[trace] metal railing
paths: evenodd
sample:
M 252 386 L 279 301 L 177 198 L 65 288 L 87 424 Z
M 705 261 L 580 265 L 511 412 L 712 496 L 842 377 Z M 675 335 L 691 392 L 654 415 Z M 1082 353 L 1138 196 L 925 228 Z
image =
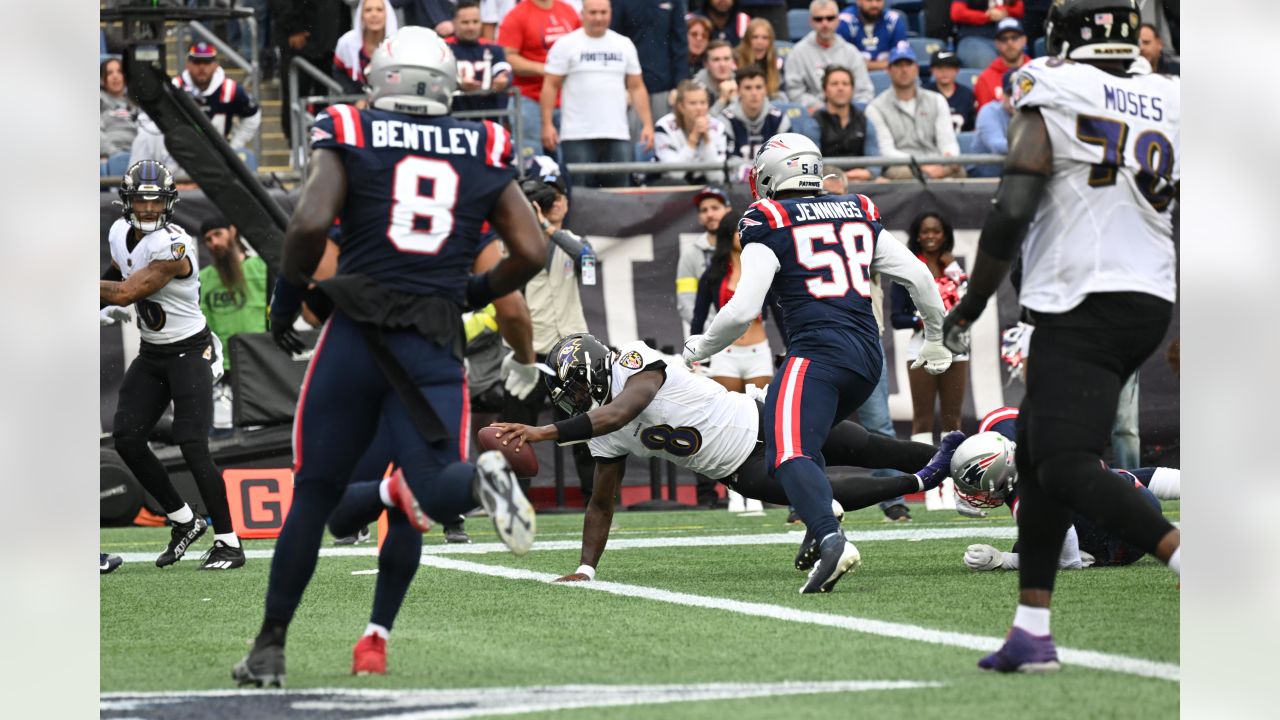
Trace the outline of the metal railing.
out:
M 724 172 L 727 182 L 740 182 L 747 160 L 737 157 L 729 157 L 723 162 L 683 162 L 663 163 L 652 161 L 644 161 L 617 163 L 568 163 L 567 170 L 572 174 L 580 173 L 593 174 L 657 174 L 691 172 Z M 822 159 L 825 166 L 841 169 L 907 165 L 987 165 L 1004 163 L 1005 156 L 997 154 L 974 154 L 955 156 L 930 155 L 908 156 L 831 157 Z
M 251 15 L 241 19 L 248 22 L 252 46 L 250 59 L 246 59 L 227 43 L 220 38 L 201 22 L 193 20 L 186 23 L 178 36 L 179 41 L 185 39 L 185 42 L 179 42 L 175 52 L 180 59 L 183 55 L 183 48 L 191 46 L 191 35 L 197 36 L 203 41 L 214 45 L 218 50 L 222 64 L 227 62 L 246 71 L 248 79 L 246 83 L 250 95 L 261 104 L 261 80 L 257 20 Z M 258 163 L 262 164 L 262 124 L 253 137 L 253 150 Z

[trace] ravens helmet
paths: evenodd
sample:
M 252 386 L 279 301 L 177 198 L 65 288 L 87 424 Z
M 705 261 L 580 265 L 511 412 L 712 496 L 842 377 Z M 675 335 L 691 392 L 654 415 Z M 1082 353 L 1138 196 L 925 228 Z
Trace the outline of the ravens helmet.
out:
M 374 52 L 365 73 L 372 106 L 378 109 L 417 115 L 436 116 L 449 114 L 453 97 L 457 90 L 457 64 L 453 52 L 434 30 L 423 27 L 410 26 L 401 29 L 382 43 Z
M 993 508 L 1002 505 L 1012 492 L 1017 481 L 1017 473 L 1015 463 L 1015 444 L 996 431 L 988 431 L 976 434 L 964 440 L 954 452 L 951 463 L 951 476 L 954 481 L 957 494 L 972 506 L 982 508 Z
M 1141 20 L 1135 0 L 1054 0 L 1048 14 L 1045 27 L 1046 51 L 1049 56 L 1077 60 L 1133 60 L 1139 57 L 1138 38 Z
M 551 403 L 571 416 L 582 414 L 602 405 L 609 400 L 611 384 L 611 368 L 614 354 L 595 337 L 585 332 L 564 337 L 553 346 L 546 356 L 546 363 L 553 373 L 544 377 Z
M 152 232 L 166 225 L 172 217 L 174 206 L 178 200 L 177 190 L 172 173 L 160 162 L 153 160 L 143 160 L 133 164 L 124 174 L 118 192 L 124 216 L 132 226 L 145 233 Z M 163 210 L 156 220 L 144 222 L 138 218 L 133 208 L 134 199 L 154 200 L 161 198 L 164 202 Z

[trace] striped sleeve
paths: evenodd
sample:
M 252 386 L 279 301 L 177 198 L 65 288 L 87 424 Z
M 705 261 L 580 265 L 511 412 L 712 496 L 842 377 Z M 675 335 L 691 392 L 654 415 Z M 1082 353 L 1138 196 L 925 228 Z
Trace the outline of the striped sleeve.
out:
M 502 168 L 513 166 L 513 146 L 510 134 L 504 127 L 486 119 L 483 123 L 486 131 L 485 136 L 484 161 L 487 166 Z
M 311 134 L 311 149 L 333 148 L 342 146 L 365 147 L 363 120 L 358 109 L 350 105 L 341 104 L 328 107 L 317 115 Z
M 981 421 L 979 427 L 979 432 L 986 432 L 991 430 L 998 423 L 1008 420 L 1017 420 L 1019 413 L 1018 409 L 1010 407 L 1002 407 L 987 414 Z

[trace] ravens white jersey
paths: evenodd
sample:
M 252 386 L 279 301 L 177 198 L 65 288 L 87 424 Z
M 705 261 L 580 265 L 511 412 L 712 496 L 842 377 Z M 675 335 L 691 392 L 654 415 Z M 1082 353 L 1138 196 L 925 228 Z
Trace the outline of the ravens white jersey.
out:
M 199 289 L 196 247 L 189 235 L 180 227 L 174 224 L 168 224 L 148 234 L 130 251 L 127 244 L 132 226 L 122 217 L 114 223 L 109 232 L 110 255 L 125 279 L 154 261 L 190 260 L 191 269 L 188 275 L 173 278 L 162 288 L 150 296 L 135 303 L 142 341 L 154 344 L 167 344 L 193 336 L 204 328 L 206 323 L 199 306 Z
M 1050 314 L 1070 311 L 1090 293 L 1130 291 L 1143 292 L 1173 302 L 1177 291 L 1171 215 L 1179 174 L 1180 120 L 1180 83 L 1177 77 L 1154 74 L 1115 76 L 1087 64 L 1054 58 L 1038 58 L 1025 65 L 1013 79 L 1013 99 L 1018 108 L 1038 107 L 1047 125 L 1053 151 L 1053 172 L 1023 247 L 1022 306 Z
M 665 369 L 666 378 L 655 399 L 630 423 L 617 431 L 588 441 L 591 455 L 601 458 L 615 458 L 629 455 L 669 459 L 679 466 L 715 479 L 727 478 L 742 465 L 753 450 L 759 436 L 759 412 L 756 401 L 743 394 L 730 392 L 708 378 L 690 373 L 682 364 L 668 364 Z M 637 341 L 621 346 L 612 369 L 612 387 L 615 395 L 621 393 L 627 379 L 665 357 L 642 342 Z

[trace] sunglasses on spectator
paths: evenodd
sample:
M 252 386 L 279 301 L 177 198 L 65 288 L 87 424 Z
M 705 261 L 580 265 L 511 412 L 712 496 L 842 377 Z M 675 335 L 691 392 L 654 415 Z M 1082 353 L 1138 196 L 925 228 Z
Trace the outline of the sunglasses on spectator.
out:
M 833 22 L 837 20 L 838 16 L 836 15 L 829 16 L 812 16 L 812 20 L 816 22 Z

